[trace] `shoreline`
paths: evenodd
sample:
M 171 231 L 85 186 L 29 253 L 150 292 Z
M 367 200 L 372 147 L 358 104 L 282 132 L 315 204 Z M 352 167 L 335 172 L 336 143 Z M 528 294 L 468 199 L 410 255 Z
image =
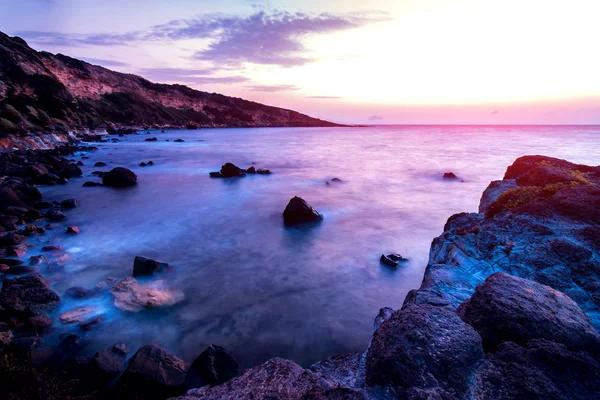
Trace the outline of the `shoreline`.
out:
M 472 345 L 465 354 L 457 353 L 471 360 L 468 371 L 464 373 L 459 386 L 445 384 L 447 376 L 436 376 L 439 385 L 426 384 L 424 390 L 442 398 L 461 398 L 479 389 L 473 385 L 477 373 L 485 367 L 489 369 L 488 351 L 481 348 L 481 335 L 455 314 L 457 306 L 468 301 L 478 285 L 482 285 L 487 277 L 497 271 L 488 271 L 490 262 L 482 255 L 475 256 L 481 244 L 471 236 L 498 229 L 496 222 L 517 217 L 522 226 L 549 224 L 547 215 L 529 215 L 528 203 L 520 205 L 502 218 L 489 218 L 485 216 L 491 206 L 506 192 L 519 188 L 518 179 L 541 166 L 551 172 L 544 170 L 534 183 L 546 185 L 549 178 L 561 172 L 559 182 L 580 182 L 557 190 L 592 190 L 591 199 L 597 201 L 595 186 L 583 182 L 596 179 L 600 174 L 594 167 L 579 166 L 554 159 L 525 157 L 518 160 L 509 169 L 517 170 L 504 181 L 493 182 L 483 195 L 479 214 L 460 214 L 450 217 L 442 235 L 433 242 L 428 266 L 420 289 L 409 293 L 402 308 L 396 312 L 384 307 L 375 320 L 373 340 L 364 354 L 343 354 L 320 361 L 306 370 L 291 361 L 274 359 L 246 371 L 238 378 L 233 377 L 239 373 L 238 365 L 224 348 L 208 349 L 196 359 L 190 368 L 181 360 L 158 347 L 144 346 L 130 359 L 130 364 L 126 368 L 127 349 L 119 345 L 103 350 L 97 349 L 104 364 L 89 359 L 84 365 L 92 365 L 94 369 L 85 371 L 83 381 L 95 388 L 114 385 L 116 378 L 119 393 L 127 399 L 126 393 L 141 391 L 140 385 L 147 385 L 161 394 L 157 398 L 181 394 L 182 388 L 190 373 L 203 376 L 201 382 L 210 382 L 215 388 L 204 387 L 192 390 L 184 399 L 209 398 L 225 398 L 243 393 L 248 387 L 257 393 L 267 389 L 260 382 L 277 376 L 291 398 L 301 398 L 314 391 L 328 399 L 340 394 L 350 398 L 392 398 L 405 395 L 409 398 L 417 398 L 415 389 L 396 376 L 399 372 L 393 370 L 393 377 L 385 368 L 379 372 L 378 363 L 384 362 L 387 356 L 380 346 L 381 339 L 387 343 L 383 349 L 390 347 L 402 339 L 396 330 L 386 331 L 397 320 L 406 318 L 411 329 L 422 329 L 430 323 L 429 317 L 435 316 L 459 331 L 463 337 L 470 337 Z M 19 346 L 32 361 L 52 366 L 58 356 L 41 345 L 38 339 L 26 341 L 20 340 Z M 157 383 L 151 373 L 143 368 L 169 359 L 173 382 Z M 493 245 L 497 254 L 490 252 L 494 264 L 491 269 L 507 268 L 502 261 L 510 244 L 505 241 Z M 227 369 L 220 376 L 205 375 L 207 368 L 220 360 L 227 360 Z M 85 360 L 61 359 L 62 369 L 66 363 L 80 363 Z M 123 366 L 121 371 L 107 370 L 107 364 Z M 99 386 L 90 385 L 89 380 L 103 376 Z M 585 219 L 576 221 L 579 225 L 597 227 Z M 66 337 L 67 344 L 76 347 L 77 338 Z M 587 314 L 595 312 L 588 303 L 582 303 Z M 513 243 L 509 253 L 521 251 Z M 549 201 L 544 196 L 530 201 Z M 132 365 L 140 367 L 141 371 L 132 372 Z M 227 385 L 217 385 L 229 379 L 234 379 Z M 571 176 L 575 170 L 585 175 Z M 435 341 L 432 335 L 424 345 Z M 63 150 L 50 150 L 60 155 Z M 147 398 L 154 398 L 152 394 L 146 393 Z M 594 255 L 589 257 L 592 261 L 598 258 Z M 434 353 L 441 349 L 431 348 Z M 480 265 L 486 264 L 487 270 Z M 434 331 L 441 327 L 436 325 Z

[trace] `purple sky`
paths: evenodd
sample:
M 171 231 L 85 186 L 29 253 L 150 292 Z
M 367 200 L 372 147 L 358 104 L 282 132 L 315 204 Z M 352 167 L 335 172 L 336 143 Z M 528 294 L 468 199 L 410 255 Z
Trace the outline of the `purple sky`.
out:
M 600 54 L 595 50 L 600 31 L 596 18 L 600 13 L 598 0 L 577 0 L 550 2 L 546 0 L 419 0 L 330 1 L 288 0 L 257 2 L 241 0 L 200 1 L 196 0 L 133 0 L 127 1 L 55 0 L 1 1 L 0 30 L 23 37 L 36 49 L 62 53 L 119 71 L 141 75 L 153 81 L 184 84 L 202 90 L 221 93 L 294 109 L 322 118 L 346 123 L 585 124 L 600 123 Z

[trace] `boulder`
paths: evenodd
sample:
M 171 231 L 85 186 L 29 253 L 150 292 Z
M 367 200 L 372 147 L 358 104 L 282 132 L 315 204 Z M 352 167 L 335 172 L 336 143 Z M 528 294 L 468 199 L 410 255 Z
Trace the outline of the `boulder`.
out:
M 323 219 L 323 215 L 318 212 L 304 200 L 302 198 L 295 196 L 297 197 L 292 198 L 285 209 L 283 213 L 284 221 L 286 225 L 293 225 L 298 224 L 318 221 Z
M 29 199 L 19 191 L 17 189 L 8 187 L 0 187 L 0 209 L 5 209 L 11 206 L 24 207 L 29 204 Z
M 70 198 L 72 199 L 68 199 L 61 201 L 61 206 L 64 208 L 74 208 L 78 207 L 78 203 L 76 199 Z
M 66 233 L 70 235 L 79 234 L 81 229 L 75 226 L 68 226 L 66 230 Z
M 256 172 L 257 174 L 262 175 L 270 175 L 271 173 L 271 171 L 267 169 L 257 169 Z
M 0 237 L 0 248 L 5 248 L 7 247 L 16 246 L 26 241 L 26 237 L 15 233 L 9 233 L 5 235 Z
M 153 138 L 146 138 L 145 141 L 148 142 L 152 142 L 157 141 L 159 140 L 155 137 L 151 137 Z
M 175 142 L 179 142 L 177 143 L 185 142 L 185 140 L 179 138 L 175 140 L 173 141 Z
M 94 374 L 100 375 L 100 377 L 106 380 L 110 379 L 120 374 L 126 368 L 126 357 L 128 352 L 127 347 L 124 343 L 121 343 L 112 345 L 101 351 L 96 353 L 89 363 L 91 370 Z
M 188 372 L 187 381 L 194 381 L 193 387 L 197 387 L 207 385 L 213 386 L 222 384 L 239 375 L 239 364 L 231 354 L 223 347 L 215 345 L 211 345 L 198 356 L 192 363 Z
M 86 289 L 82 287 L 71 287 L 65 291 L 65 296 L 77 299 L 81 299 L 89 296 L 90 292 Z
M 48 281 L 47 281 L 38 274 L 36 273 L 31 275 L 4 280 L 0 294 L 0 305 L 5 309 L 15 313 L 23 314 L 27 316 L 35 316 L 47 313 L 58 307 L 60 303 L 60 298 L 57 293 L 52 290 Z
M 89 316 L 89 315 L 95 311 L 92 307 L 80 307 L 75 309 L 70 310 L 60 315 L 60 321 L 64 324 L 69 324 L 79 322 L 81 322 Z
M 78 177 L 82 176 L 82 170 L 77 166 L 73 164 L 69 164 L 61 171 L 59 173 L 61 179 L 58 179 L 57 182 L 61 184 L 67 183 L 66 179 Z
M 447 172 L 443 174 L 443 178 L 446 179 L 458 179 L 458 177 L 452 172 Z
M 492 349 L 504 341 L 510 341 L 525 346 L 531 339 L 544 339 L 561 343 L 572 349 L 586 350 L 593 354 L 600 354 L 600 336 L 592 326 L 588 317 L 573 300 L 566 295 L 551 288 L 532 281 L 499 272 L 488 277 L 482 285 L 478 286 L 471 298 L 460 305 L 457 312 L 463 320 L 475 328 L 481 336 L 485 347 Z
M 122 167 L 118 167 L 113 169 L 107 173 L 102 177 L 103 184 L 107 186 L 118 187 L 123 187 L 132 186 L 137 184 L 137 175 L 130 170 Z
M 171 289 L 166 287 L 163 281 L 158 281 L 142 284 L 132 277 L 128 277 L 123 279 L 113 286 L 110 292 L 114 297 L 114 303 L 117 308 L 125 311 L 138 312 L 144 309 L 162 307 L 173 305 L 180 302 L 185 298 L 181 291 Z
M 29 259 L 29 265 L 32 266 L 37 266 L 41 264 L 47 260 L 46 256 L 42 255 L 39 255 L 35 256 L 31 256 Z
M 220 173 L 220 177 L 226 178 L 237 177 L 242 177 L 246 176 L 246 171 L 242 169 L 231 163 L 225 163 L 221 168 Z
M 185 378 L 187 366 L 181 359 L 169 353 L 158 345 L 147 345 L 140 348 L 135 354 L 131 360 L 125 371 L 119 380 L 118 385 L 121 392 L 126 394 L 123 398 L 159 399 L 179 394 L 183 390 L 181 389 Z
M 393 253 L 387 255 L 383 254 L 381 255 L 380 260 L 381 263 L 392 267 L 397 267 L 399 264 L 399 262 L 405 260 L 402 256 L 398 254 Z
M 384 321 L 374 333 L 367 355 L 366 364 L 366 385 L 371 386 L 389 386 L 404 389 L 440 389 L 450 398 L 463 398 L 468 391 L 476 370 L 483 360 L 484 354 L 480 337 L 472 327 L 461 320 L 452 310 L 428 305 L 409 305 L 401 310 L 394 312 L 390 318 Z
M 104 162 L 96 162 L 94 165 L 94 167 L 103 167 L 108 165 Z
M 136 277 L 143 276 L 147 276 L 152 275 L 161 271 L 165 269 L 169 269 L 171 268 L 169 264 L 160 262 L 147 258 L 140 256 L 136 256 L 134 260 L 133 272 L 132 276 Z
M 249 167 L 246 171 L 249 174 L 256 174 L 256 170 L 254 166 Z
M 56 210 L 51 210 L 47 212 L 46 212 L 44 216 L 50 221 L 54 222 L 58 222 L 63 221 L 68 218 L 65 214 L 60 211 Z

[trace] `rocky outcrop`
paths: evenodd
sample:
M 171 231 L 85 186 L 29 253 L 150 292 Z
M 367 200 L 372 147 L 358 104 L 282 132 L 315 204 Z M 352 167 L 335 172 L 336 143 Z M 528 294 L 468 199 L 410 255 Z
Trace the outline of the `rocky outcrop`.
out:
M 4 280 L 0 294 L 0 306 L 13 313 L 26 316 L 35 316 L 44 314 L 57 308 L 60 302 L 60 298 L 57 293 L 52 290 L 48 281 L 47 281 L 38 274 L 33 274 L 27 276 Z
M 323 215 L 311 206 L 302 198 L 296 196 L 290 200 L 283 213 L 284 223 L 287 225 L 295 225 L 319 221 L 323 219 Z
M 69 131 L 88 132 L 95 129 L 116 134 L 132 133 L 130 129 L 118 129 L 122 125 L 184 128 L 189 125 L 195 127 L 307 126 L 337 126 L 332 123 L 309 117 L 300 113 L 214 93 L 201 92 L 181 85 L 155 84 L 135 75 L 119 73 L 60 54 L 55 55 L 30 48 L 24 40 L 0 33 L 0 133 L 42 132 L 47 131 L 66 136 Z M 4 147 L 0 140 L 0 148 Z

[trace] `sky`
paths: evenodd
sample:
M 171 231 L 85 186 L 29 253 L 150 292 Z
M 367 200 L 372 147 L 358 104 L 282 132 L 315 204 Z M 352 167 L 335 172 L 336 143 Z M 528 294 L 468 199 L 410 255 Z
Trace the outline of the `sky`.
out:
M 184 84 L 199 90 L 220 93 L 296 110 L 317 117 L 341 123 L 371 124 L 600 124 L 600 53 L 598 49 L 600 0 L 241 0 L 0 0 L 0 31 L 24 38 L 34 49 L 61 53 L 118 71 L 140 75 L 155 82 Z

